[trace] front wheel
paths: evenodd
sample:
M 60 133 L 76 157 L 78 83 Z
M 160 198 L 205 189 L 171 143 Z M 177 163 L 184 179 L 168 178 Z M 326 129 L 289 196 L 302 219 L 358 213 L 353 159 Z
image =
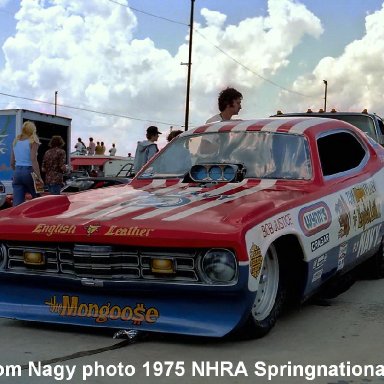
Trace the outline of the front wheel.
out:
M 259 285 L 251 311 L 248 319 L 242 328 L 241 333 L 248 338 L 260 338 L 267 334 L 274 326 L 278 317 L 281 313 L 283 308 L 284 300 L 286 296 L 286 288 L 283 264 L 277 253 L 275 246 L 271 245 L 264 259 L 262 268 L 260 275 Z

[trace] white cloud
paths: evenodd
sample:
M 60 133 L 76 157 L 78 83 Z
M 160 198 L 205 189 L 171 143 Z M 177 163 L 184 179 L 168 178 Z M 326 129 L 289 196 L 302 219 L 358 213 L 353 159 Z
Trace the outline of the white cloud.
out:
M 324 57 L 311 73 L 299 77 L 293 84 L 293 90 L 313 97 L 303 100 L 299 103 L 292 103 L 291 96 L 283 92 L 281 104 L 286 106 L 287 111 L 305 110 L 309 107 L 316 109 L 322 108 L 324 101 L 323 80 L 327 80 L 328 84 L 327 95 L 327 109 L 335 108 L 339 110 L 360 111 L 367 107 L 371 112 L 383 113 L 382 94 L 384 83 L 382 72 L 384 65 L 384 25 L 382 21 L 384 16 L 384 7 L 380 10 L 367 16 L 365 20 L 365 34 L 361 39 L 353 41 L 346 46 L 342 54 L 337 57 Z
M 5 66 L 0 72 L 0 84 L 6 84 L 9 93 L 45 100 L 53 100 L 54 91 L 58 90 L 58 103 L 114 113 L 139 119 L 121 119 L 59 108 L 59 113 L 71 116 L 73 120 L 73 140 L 80 136 L 86 141 L 92 135 L 96 141 L 104 141 L 108 147 L 114 141 L 120 155 L 135 151 L 136 140 L 144 138 L 145 128 L 154 120 L 175 125 L 184 123 L 185 96 L 187 67 L 179 64 L 188 60 L 188 33 L 185 34 L 185 41 L 173 57 L 167 50 L 158 49 L 152 39 L 136 39 L 137 19 L 130 9 L 111 2 L 94 0 L 83 1 L 63 0 L 46 1 L 22 0 L 17 17 L 17 29 L 15 35 L 8 38 L 3 46 Z M 216 110 L 217 94 L 223 88 L 229 85 L 238 87 L 249 100 L 257 93 L 262 80 L 255 73 L 268 78 L 286 67 L 289 62 L 289 56 L 305 35 L 317 38 L 322 32 L 321 21 L 304 6 L 293 0 L 268 0 L 268 16 L 249 17 L 236 25 L 227 25 L 227 16 L 219 12 L 206 9 L 201 10 L 205 22 L 195 26 L 193 46 L 190 121 L 192 125 L 201 123 Z M 159 129 L 166 133 L 168 126 L 160 124 Z M 53 107 L 40 106 L 40 109 L 52 111 Z M 228 55 L 251 70 L 246 69 L 228 57 Z M 162 136 L 161 143 L 166 141 Z

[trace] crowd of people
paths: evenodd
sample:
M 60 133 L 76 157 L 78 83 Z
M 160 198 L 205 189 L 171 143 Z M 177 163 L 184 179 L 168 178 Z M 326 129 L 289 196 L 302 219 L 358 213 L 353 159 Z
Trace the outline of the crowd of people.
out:
M 59 194 L 63 184 L 63 177 L 66 170 L 66 152 L 62 147 L 66 144 L 61 136 L 53 136 L 48 144 L 50 148 L 44 153 L 41 170 L 45 176 L 43 181 L 37 157 L 40 141 L 36 132 L 36 126 L 32 121 L 27 121 L 23 124 L 21 132 L 14 140 L 11 153 L 11 166 L 14 171 L 13 180 L 13 205 L 16 206 L 24 202 L 26 193 L 30 194 L 34 198 L 40 195 L 36 183 L 46 185 L 48 190 L 51 194 Z M 227 88 L 219 93 L 218 102 L 219 113 L 206 121 L 208 123 L 230 120 L 233 115 L 237 115 L 241 109 L 242 94 L 233 88 Z M 138 141 L 134 159 L 134 173 L 138 172 L 159 150 L 157 142 L 161 133 L 156 126 L 151 125 L 146 129 L 146 140 Z M 93 136 L 89 138 L 88 147 L 79 136 L 75 147 L 76 153 L 80 155 L 105 155 L 106 149 L 104 142 L 100 141 L 94 142 Z M 183 132 L 180 130 L 171 130 L 167 137 L 168 143 Z M 108 151 L 110 156 L 115 156 L 117 151 L 114 142 Z M 127 155 L 131 158 L 131 152 Z
M 75 154 L 80 155 L 91 155 L 89 156 L 98 155 L 105 155 L 106 153 L 106 149 L 105 145 L 103 141 L 97 141 L 95 144 L 93 137 L 90 137 L 88 146 L 85 145 L 85 144 L 80 137 L 79 137 L 77 142 L 74 147 L 75 149 Z M 110 156 L 115 156 L 117 151 L 117 149 L 115 145 L 115 143 L 114 142 L 108 152 Z

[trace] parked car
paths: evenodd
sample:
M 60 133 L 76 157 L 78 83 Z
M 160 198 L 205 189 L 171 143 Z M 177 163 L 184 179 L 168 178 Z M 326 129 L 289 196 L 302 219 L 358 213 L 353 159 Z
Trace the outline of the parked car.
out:
M 4 206 L 6 203 L 7 196 L 4 184 L 0 181 L 0 208 Z
M 68 180 L 65 186 L 61 189 L 61 193 L 69 193 L 80 192 L 92 189 L 103 188 L 108 187 L 114 185 L 125 184 L 129 183 L 132 179 L 121 177 L 79 177 L 71 180 Z
M 277 114 L 270 117 L 288 117 L 309 116 L 316 117 L 329 118 L 341 120 L 349 123 L 357 127 L 379 143 L 384 146 L 384 125 L 383 121 L 381 117 L 374 113 L 368 113 L 367 109 L 365 109 L 361 112 L 353 112 L 337 111 L 334 109 L 328 112 L 324 112 L 322 109 L 318 112 L 313 111 L 309 109 L 305 112 L 282 113 L 281 111 L 277 111 Z
M 248 337 L 262 337 L 273 327 L 283 308 L 293 301 L 303 301 L 322 290 L 334 295 L 342 291 L 353 280 L 355 271 L 362 266 L 375 277 L 382 277 L 384 269 L 383 239 L 384 235 L 384 149 L 360 130 L 345 122 L 333 119 L 297 117 L 293 118 L 271 118 L 248 121 L 229 121 L 205 125 L 181 134 L 149 161 L 129 184 L 65 195 L 39 198 L 0 213 L 0 316 L 15 319 L 218 337 L 232 333 Z

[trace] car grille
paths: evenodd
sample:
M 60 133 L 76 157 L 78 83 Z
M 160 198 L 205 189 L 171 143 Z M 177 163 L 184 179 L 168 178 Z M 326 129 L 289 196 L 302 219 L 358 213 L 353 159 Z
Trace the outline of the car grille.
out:
M 126 248 L 112 246 L 77 244 L 70 246 L 59 244 L 46 246 L 10 244 L 3 244 L 2 249 L 4 268 L 10 271 L 25 274 L 41 274 L 66 276 L 76 278 L 84 278 L 103 279 L 116 281 L 143 280 L 153 280 L 200 283 L 197 271 L 197 264 L 198 252 L 194 250 L 170 250 Z M 151 272 L 151 259 L 172 259 L 175 273 L 165 274 L 158 274 Z M 24 262 L 24 251 L 35 252 L 44 252 L 45 262 L 43 266 L 27 265 Z

